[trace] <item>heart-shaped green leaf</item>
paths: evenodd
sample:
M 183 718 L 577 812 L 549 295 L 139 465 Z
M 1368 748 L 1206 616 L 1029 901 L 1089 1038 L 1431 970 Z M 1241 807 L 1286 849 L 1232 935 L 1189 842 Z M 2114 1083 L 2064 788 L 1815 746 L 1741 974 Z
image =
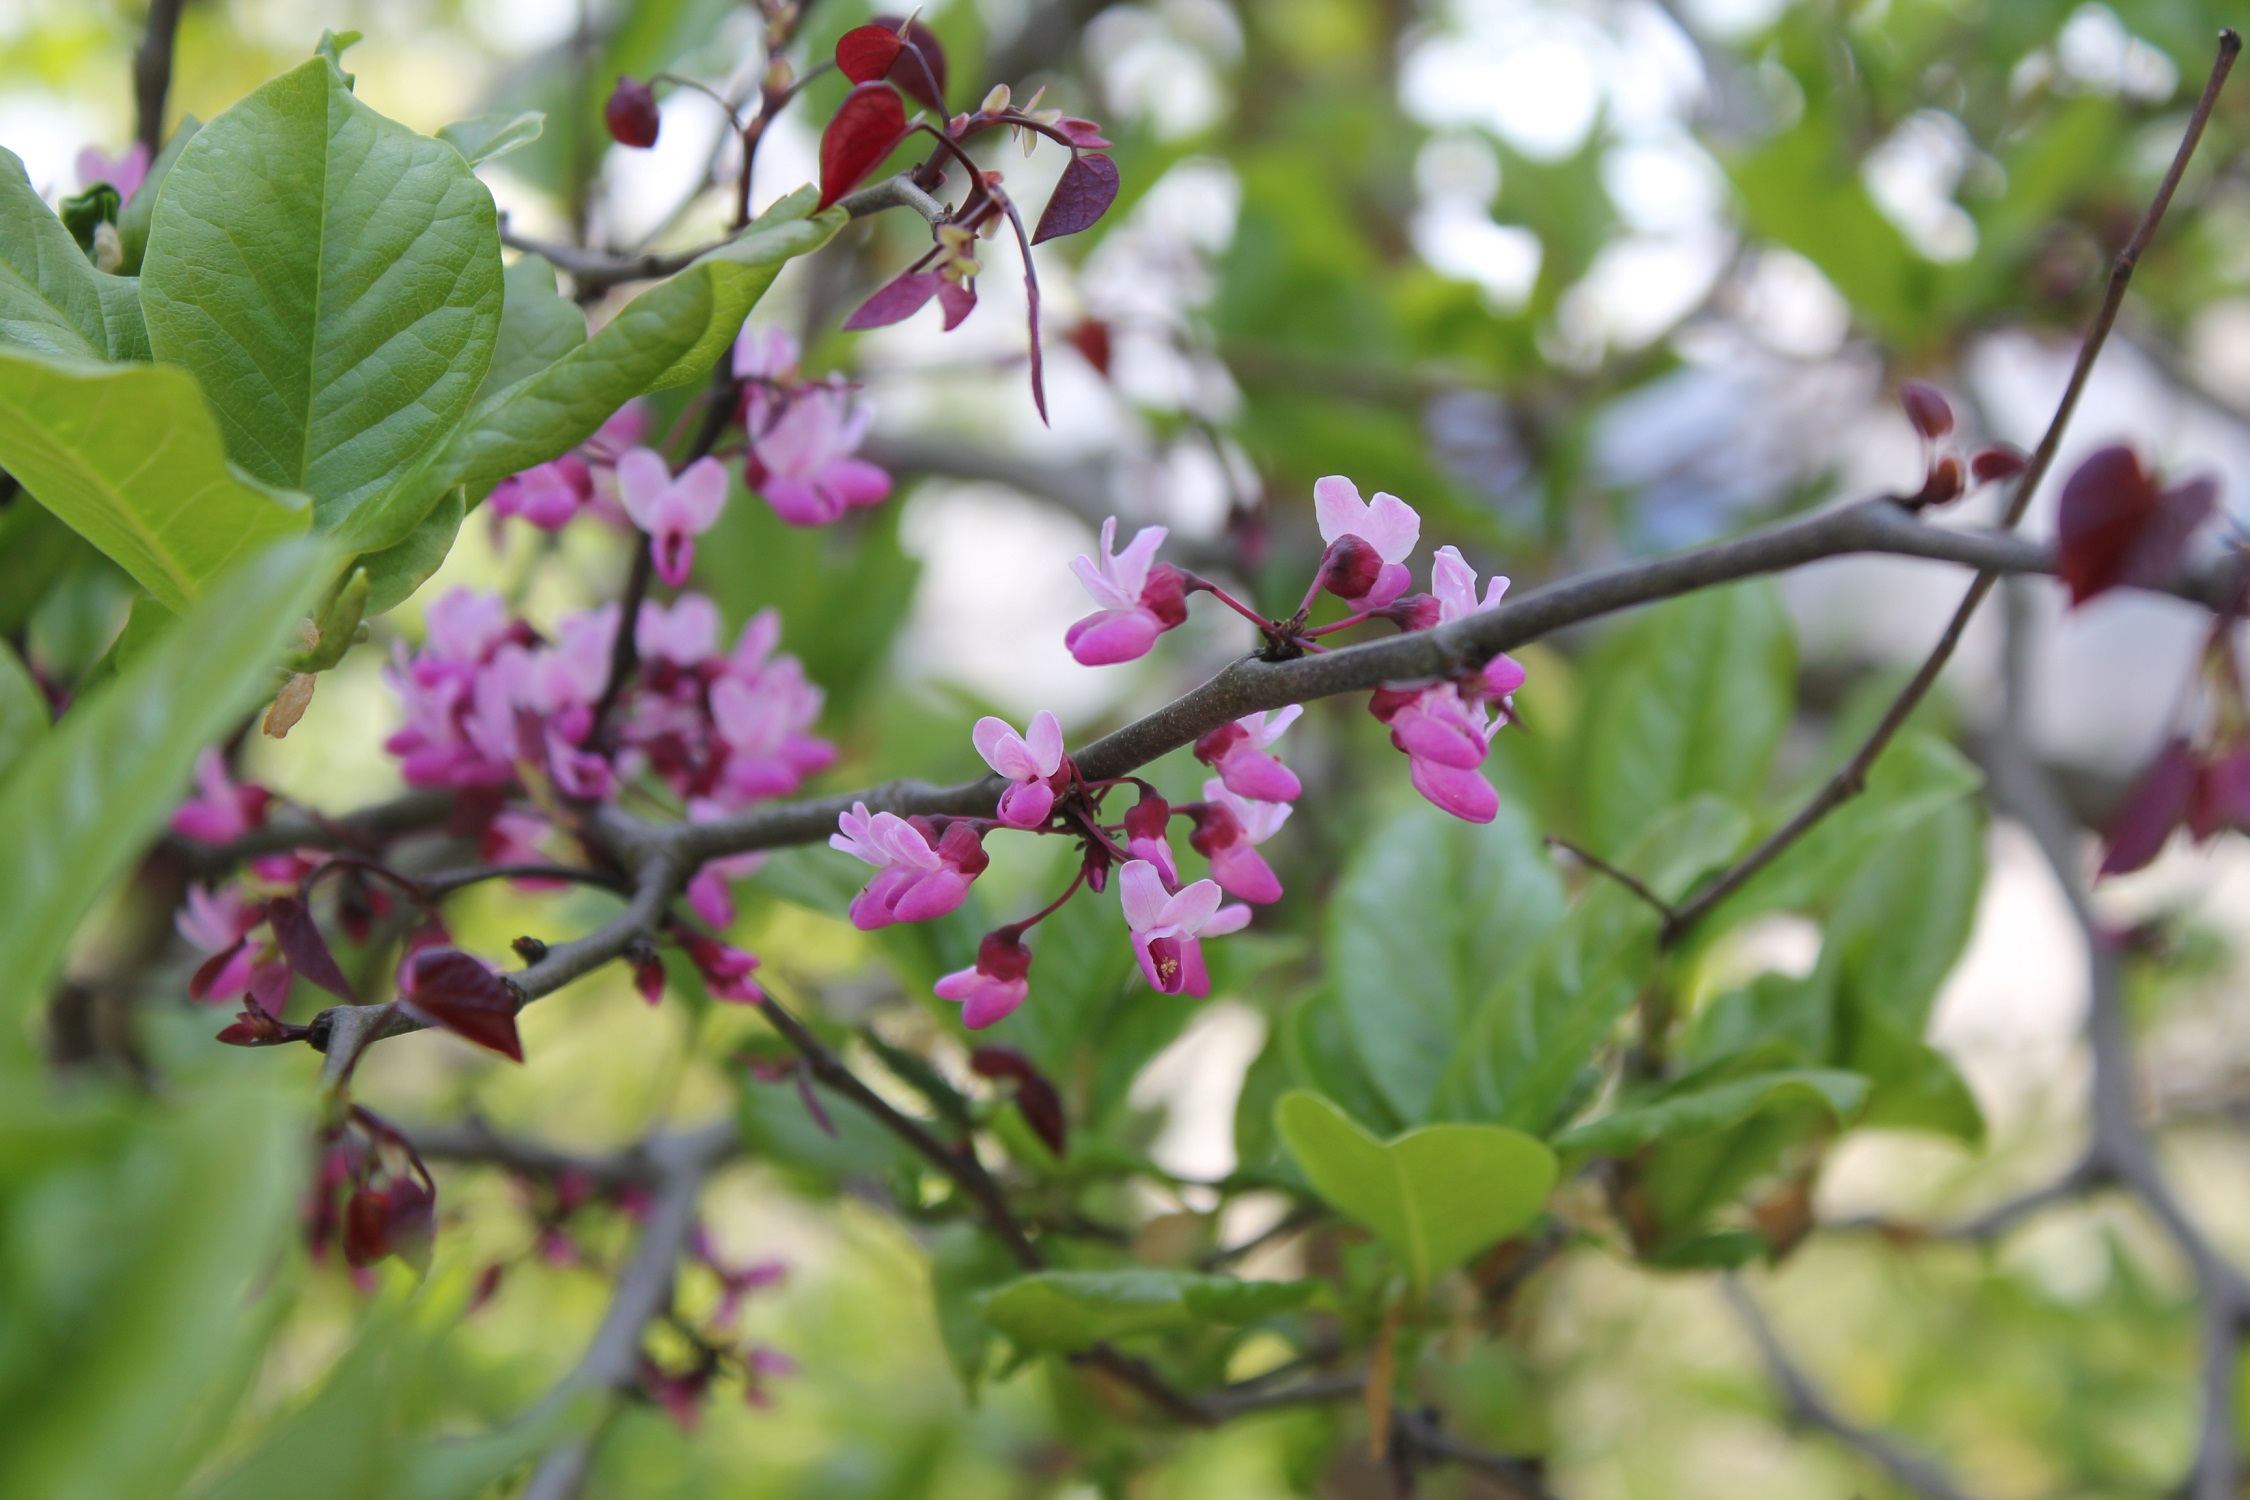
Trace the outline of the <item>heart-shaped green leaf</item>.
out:
M 149 347 L 133 279 L 97 272 L 65 227 L 32 187 L 20 158 L 0 148 L 0 348 L 14 347 L 95 360 L 148 359 Z
M 493 200 L 457 150 L 387 119 L 356 99 L 331 62 L 317 57 L 260 87 L 200 130 L 174 163 L 155 209 L 140 283 L 154 355 L 197 375 L 219 416 L 231 457 L 262 482 L 311 494 L 321 527 L 334 527 L 452 433 L 468 410 L 492 357 L 502 306 L 502 269 Z
M 227 462 L 212 414 L 195 380 L 181 369 L 158 365 L 107 365 L 0 347 L 0 462 L 33 497 L 127 570 L 152 596 L 177 613 L 187 610 L 232 564 L 282 536 L 303 532 L 310 516 L 305 497 L 274 492 L 249 482 Z
M 1373 1231 L 1401 1257 L 1413 1286 L 1424 1290 L 1439 1275 L 1485 1247 L 1522 1230 L 1536 1217 L 1558 1175 L 1555 1154 L 1535 1138 L 1508 1128 L 1486 1125 L 1436 1125 L 1412 1130 L 1388 1142 L 1379 1141 L 1322 1096 L 1295 1090 L 1276 1105 L 1276 1128 L 1317 1192 L 1337 1210 Z

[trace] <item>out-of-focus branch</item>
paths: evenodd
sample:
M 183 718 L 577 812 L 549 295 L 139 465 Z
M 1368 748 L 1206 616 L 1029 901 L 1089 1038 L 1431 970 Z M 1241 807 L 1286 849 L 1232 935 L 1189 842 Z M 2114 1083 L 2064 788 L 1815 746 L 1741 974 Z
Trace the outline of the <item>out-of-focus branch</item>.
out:
M 135 140 L 145 147 L 152 161 L 164 144 L 166 107 L 173 73 L 177 28 L 186 0 L 150 0 L 143 37 L 134 59 L 134 89 L 136 112 Z
M 1795 816 L 1685 901 L 1661 931 L 1666 947 L 1683 939 L 1704 916 L 1762 871 L 1840 805 L 1860 793 L 1876 761 L 1930 691 L 1954 653 L 1976 611 L 2002 576 L 2002 570 L 1982 567 L 1929 656 L 1860 747 Z M 2049 425 L 2016 484 L 2000 529 L 2012 532 L 2053 463 L 2063 435 L 2118 314 L 2136 265 L 2158 228 L 2197 147 L 2242 43 L 2235 30 L 2221 31 L 2216 58 L 2174 158 L 2133 236 L 2114 260 L 2105 297 L 2082 340 L 2077 360 Z
M 1853 1422 L 1835 1409 L 1821 1390 L 1787 1352 L 1758 1303 L 1731 1273 L 1721 1279 L 1721 1289 L 1754 1343 L 1771 1380 L 1783 1398 L 1788 1422 L 1824 1432 L 1877 1465 L 1899 1484 L 1933 1500 L 1968 1500 L 1967 1495 L 1935 1461 L 1890 1435 Z
M 401 1130 L 416 1151 L 427 1160 L 499 1167 L 522 1175 L 543 1178 L 577 1175 L 602 1188 L 655 1185 L 663 1175 L 663 1165 L 649 1142 L 640 1142 L 619 1151 L 597 1154 L 569 1152 L 542 1142 L 500 1133 L 480 1116 L 471 1115 L 457 1124 L 418 1126 Z M 715 1143 L 718 1132 L 731 1126 L 714 1125 L 709 1129 Z

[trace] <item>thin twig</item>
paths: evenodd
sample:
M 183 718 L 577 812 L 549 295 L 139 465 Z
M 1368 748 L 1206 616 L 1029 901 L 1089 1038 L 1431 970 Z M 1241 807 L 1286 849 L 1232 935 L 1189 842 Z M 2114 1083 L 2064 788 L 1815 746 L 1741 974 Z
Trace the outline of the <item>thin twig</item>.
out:
M 1661 940 L 1668 947 L 1682 940 L 1704 916 L 1750 881 L 1836 808 L 1861 792 L 1876 761 L 1925 698 L 1951 658 L 1976 611 L 1998 581 L 2001 572 L 1990 568 L 1979 571 L 1933 650 L 1861 746 L 1799 812 L 1683 904 L 1663 929 Z M 2082 341 L 2074 368 L 2050 423 L 2016 485 L 2000 529 L 2012 532 L 2053 462 L 2061 440 L 2120 309 L 2135 267 L 2159 226 L 2202 135 L 2241 45 L 2237 32 L 2222 30 L 2214 63 L 2173 161 L 2133 236 L 2114 260 L 2105 297 Z
M 1648 905 L 1668 922 L 1675 917 L 1675 909 L 1639 878 L 1559 835 L 1547 834 L 1544 841 L 1551 847 L 1561 850 L 1588 867 L 1614 881 Z

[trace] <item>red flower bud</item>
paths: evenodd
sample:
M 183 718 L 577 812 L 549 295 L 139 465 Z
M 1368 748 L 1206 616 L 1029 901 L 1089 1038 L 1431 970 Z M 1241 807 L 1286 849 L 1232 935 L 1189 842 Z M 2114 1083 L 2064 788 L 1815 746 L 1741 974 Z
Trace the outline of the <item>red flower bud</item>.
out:
M 1975 483 L 1982 484 L 2013 479 L 2024 472 L 2028 466 L 2028 460 L 2020 451 L 2005 445 L 1997 445 L 1980 451 L 1971 460 L 1970 471 Z
M 1348 600 L 1364 597 L 1374 588 L 1383 567 L 1383 559 L 1377 551 L 1357 536 L 1346 534 L 1330 545 L 1321 562 L 1319 575 L 1322 589 Z
M 1166 630 L 1177 628 L 1187 617 L 1185 576 L 1172 564 L 1159 562 L 1151 567 L 1140 598 L 1139 603 L 1157 617 Z
M 1164 838 L 1170 815 L 1169 803 L 1152 790 L 1143 792 L 1140 798 L 1125 815 L 1124 825 L 1129 840 L 1151 839 L 1160 840 Z
M 622 145 L 642 149 L 653 147 L 658 140 L 661 118 L 653 93 L 649 86 L 621 74 L 604 108 L 606 124 L 613 138 Z
M 1020 932 L 1013 928 L 1003 928 L 986 933 L 980 943 L 976 967 L 979 972 L 1004 982 L 1026 978 L 1034 955 L 1022 942 Z
M 1934 441 L 1950 432 L 1954 425 L 1954 415 L 1947 399 L 1935 386 L 1920 381 L 1908 381 L 1901 386 L 1899 396 L 1910 422 L 1924 439 Z

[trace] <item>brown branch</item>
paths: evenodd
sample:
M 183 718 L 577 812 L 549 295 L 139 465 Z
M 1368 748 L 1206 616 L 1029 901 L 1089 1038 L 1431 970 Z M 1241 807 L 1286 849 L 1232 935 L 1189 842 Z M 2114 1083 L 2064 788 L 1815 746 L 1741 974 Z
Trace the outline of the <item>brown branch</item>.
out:
M 1878 758 L 1928 694 L 1955 651 L 1972 617 L 2000 578 L 2000 570 L 1986 568 L 1979 571 L 1933 650 L 1859 749 L 1797 814 L 1684 903 L 1662 929 L 1661 940 L 1666 947 L 1680 942 L 1702 918 L 1767 867 L 1836 808 L 1859 793 Z M 2220 33 L 2216 59 L 2173 161 L 2132 238 L 2114 260 L 2105 297 L 2083 339 L 2073 371 L 2047 429 L 2016 484 L 2001 530 L 2013 531 L 2052 464 L 2063 435 L 2119 311 L 2136 265 L 2158 228 L 2199 141 L 2241 45 L 2238 33 L 2228 28 Z
M 135 55 L 133 72 L 136 115 L 135 139 L 146 149 L 152 162 L 165 143 L 165 112 L 173 74 L 177 28 L 186 0 L 150 0 L 142 41 Z
M 1673 920 L 1675 909 L 1639 878 L 1559 835 L 1547 834 L 1544 840 L 1550 847 L 1561 850 L 1589 868 L 1615 882 L 1649 906 L 1661 917 L 1668 921 Z

